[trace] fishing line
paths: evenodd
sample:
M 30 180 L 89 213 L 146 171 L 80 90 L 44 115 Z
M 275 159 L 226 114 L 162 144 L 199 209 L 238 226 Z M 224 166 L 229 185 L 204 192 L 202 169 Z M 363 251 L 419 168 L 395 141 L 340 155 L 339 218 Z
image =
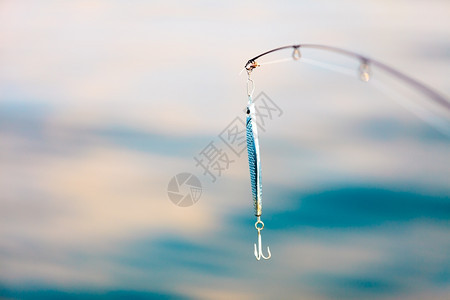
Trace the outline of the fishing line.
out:
M 260 63 L 259 66 L 263 66 L 272 64 L 285 62 L 292 61 L 292 59 L 290 58 L 286 58 L 284 59 L 280 59 L 267 62 L 263 63 Z
M 303 57 L 300 63 L 304 63 L 324 69 L 339 73 L 347 76 L 351 76 L 354 77 L 356 73 L 354 69 L 352 69 L 340 66 L 327 63 L 318 61 L 313 59 Z

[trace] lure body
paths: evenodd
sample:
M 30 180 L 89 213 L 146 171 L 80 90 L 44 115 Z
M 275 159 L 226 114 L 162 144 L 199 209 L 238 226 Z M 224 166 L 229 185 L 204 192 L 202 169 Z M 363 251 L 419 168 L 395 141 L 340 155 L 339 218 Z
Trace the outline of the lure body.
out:
M 249 97 L 249 102 L 247 107 L 246 130 L 247 145 L 249 166 L 254 209 L 255 213 L 255 216 L 260 217 L 262 212 L 262 195 L 261 172 L 260 153 L 258 136 L 256 120 L 254 103 L 252 101 L 251 97 Z

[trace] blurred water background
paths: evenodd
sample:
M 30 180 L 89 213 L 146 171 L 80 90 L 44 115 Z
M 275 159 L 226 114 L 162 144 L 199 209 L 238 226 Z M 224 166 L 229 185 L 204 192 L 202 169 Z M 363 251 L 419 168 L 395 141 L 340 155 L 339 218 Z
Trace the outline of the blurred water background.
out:
M 272 259 L 257 262 L 252 254 L 256 236 L 246 153 L 235 153 L 221 139 L 236 119 L 243 118 L 246 104 L 246 74 L 239 74 L 248 59 L 267 50 L 294 43 L 315 43 L 335 46 L 369 55 L 450 96 L 450 2 L 442 0 L 420 1 L 317 1 L 195 1 L 1 1 L 0 6 L 0 298 L 41 299 L 77 298 L 296 299 L 447 299 L 450 292 L 450 139 L 432 117 L 420 115 L 415 108 L 429 105 L 429 99 L 386 80 L 382 88 L 374 83 L 383 77 L 374 68 L 372 81 L 365 83 L 358 79 L 358 62 L 306 51 L 301 54 L 356 71 L 354 78 L 300 61 L 263 65 L 251 73 L 255 83 L 255 96 L 278 107 L 260 130 L 263 180 L 263 244 L 271 247 Z M 191 207 L 179 207 L 170 201 L 167 191 L 170 178 L 186 171 L 201 181 L 201 197 Z M 213 144 L 232 161 L 220 174 L 211 168 L 215 179 L 194 161 Z M 266 59 L 289 58 L 292 52 L 287 51 Z M 449 119 L 443 114 L 444 130 Z

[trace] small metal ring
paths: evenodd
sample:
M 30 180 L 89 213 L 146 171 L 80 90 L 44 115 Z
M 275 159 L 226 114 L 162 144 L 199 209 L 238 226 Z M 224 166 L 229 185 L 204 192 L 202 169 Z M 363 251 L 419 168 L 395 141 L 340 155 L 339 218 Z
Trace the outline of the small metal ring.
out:
M 295 46 L 292 54 L 293 59 L 295 60 L 299 60 L 301 57 L 301 53 L 299 49 L 299 46 L 296 47 Z
M 264 223 L 260 220 L 258 220 L 255 224 L 255 228 L 259 231 L 263 230 L 264 226 Z M 258 227 L 258 224 L 261 224 L 261 227 Z
M 371 74 L 370 66 L 368 61 L 366 60 L 362 60 L 360 64 L 359 71 L 360 79 L 365 82 L 367 82 L 370 80 Z

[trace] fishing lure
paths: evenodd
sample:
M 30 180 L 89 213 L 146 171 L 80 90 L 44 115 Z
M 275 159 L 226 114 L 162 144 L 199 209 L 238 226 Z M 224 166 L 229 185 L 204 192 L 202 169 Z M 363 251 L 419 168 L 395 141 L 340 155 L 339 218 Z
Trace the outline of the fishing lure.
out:
M 264 224 L 261 220 L 262 208 L 262 194 L 261 173 L 261 169 L 259 145 L 255 111 L 255 107 L 252 99 L 252 95 L 254 88 L 253 82 L 250 78 L 250 72 L 248 72 L 248 104 L 246 112 L 247 115 L 246 120 L 246 132 L 248 156 L 250 175 L 253 200 L 254 209 L 257 220 L 255 224 L 255 227 L 258 233 L 258 247 L 254 243 L 254 253 L 257 260 L 260 260 L 261 258 L 268 259 L 272 256 L 269 247 L 267 247 L 268 255 L 264 256 L 262 252 L 261 232 L 264 228 Z

